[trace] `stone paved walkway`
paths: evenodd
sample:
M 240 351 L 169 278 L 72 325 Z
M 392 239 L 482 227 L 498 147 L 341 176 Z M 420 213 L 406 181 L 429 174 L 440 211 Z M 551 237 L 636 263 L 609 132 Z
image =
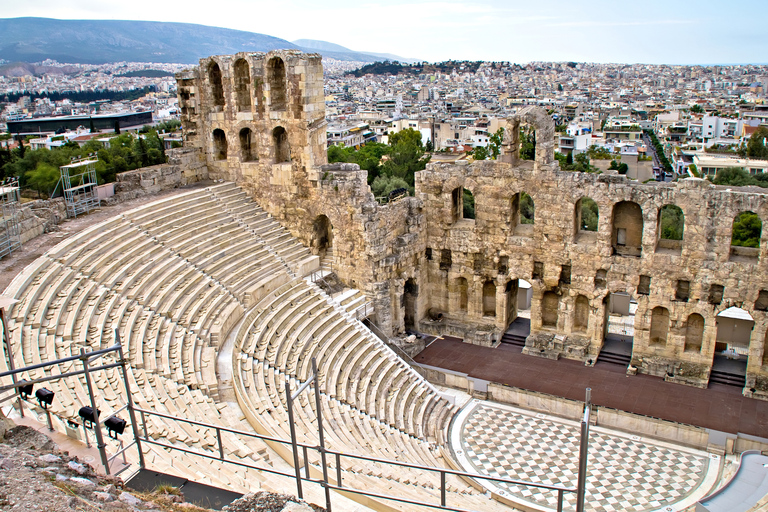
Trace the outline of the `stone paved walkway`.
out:
M 585 510 L 599 512 L 630 511 L 682 510 L 707 494 L 716 482 L 721 458 L 704 452 L 607 430 L 599 427 L 591 427 Z M 450 435 L 452 449 L 465 470 L 499 477 L 571 487 L 576 487 L 578 473 L 579 423 L 524 411 L 502 404 L 473 400 L 462 411 L 453 425 Z M 489 490 L 536 508 L 555 510 L 557 503 L 557 493 L 532 487 L 483 482 Z M 575 508 L 575 494 L 566 492 L 566 510 Z

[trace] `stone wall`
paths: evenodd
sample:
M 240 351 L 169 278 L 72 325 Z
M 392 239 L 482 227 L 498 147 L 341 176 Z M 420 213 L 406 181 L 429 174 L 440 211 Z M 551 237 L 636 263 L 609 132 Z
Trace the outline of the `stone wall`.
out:
M 22 245 L 34 238 L 44 233 L 49 231 L 66 219 L 66 207 L 63 198 L 57 198 L 50 200 L 37 200 L 22 204 L 19 209 L 18 219 L 20 240 Z
M 167 163 L 133 170 L 116 175 L 115 192 L 115 200 L 119 202 L 206 180 L 208 179 L 208 168 L 201 152 L 194 148 L 177 148 L 166 151 Z
M 764 342 L 768 324 L 768 236 L 764 229 L 760 249 L 731 247 L 732 220 L 741 212 L 751 211 L 768 220 L 768 199 L 762 191 L 723 188 L 692 177 L 676 183 L 638 183 L 616 174 L 589 174 L 560 171 L 554 156 L 554 125 L 544 110 L 528 106 L 510 119 L 499 161 L 433 163 L 416 175 L 415 196 L 380 206 L 367 185 L 367 173 L 353 164 L 327 164 L 321 57 L 287 50 L 266 53 L 246 53 L 202 59 L 198 67 L 177 75 L 186 147 L 198 150 L 211 178 L 235 181 L 318 256 L 331 255 L 335 272 L 346 285 L 364 290 L 376 307 L 376 324 L 388 335 L 410 330 L 459 336 L 472 343 L 494 345 L 517 315 L 517 296 L 520 278 L 532 283 L 531 330 L 525 352 L 551 358 L 566 357 L 593 364 L 603 346 L 611 293 L 626 293 L 636 300 L 632 365 L 637 371 L 700 387 L 707 384 L 715 350 L 718 314 L 730 306 L 740 306 L 754 318 L 745 394 L 768 398 L 768 358 Z M 665 240 L 660 235 L 660 211 L 666 204 L 680 207 L 685 217 L 683 241 Z M 521 160 L 518 127 L 531 124 L 539 141 L 534 161 Z M 599 208 L 597 232 L 580 228 L 580 200 L 589 197 Z M 464 219 L 461 206 L 462 188 L 471 191 L 475 200 L 475 219 Z M 527 223 L 519 208 L 526 193 L 534 202 L 533 223 Z

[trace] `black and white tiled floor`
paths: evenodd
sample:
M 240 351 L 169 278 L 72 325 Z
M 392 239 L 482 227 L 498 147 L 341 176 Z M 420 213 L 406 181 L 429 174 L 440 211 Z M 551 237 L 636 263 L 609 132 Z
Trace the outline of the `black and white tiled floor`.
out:
M 709 491 L 717 478 L 720 458 L 703 452 L 615 432 L 592 426 L 591 430 L 585 505 L 586 510 L 598 512 L 631 511 L 677 511 L 694 503 Z M 458 460 L 467 471 L 493 476 L 560 486 L 575 487 L 577 483 L 580 429 L 578 423 L 523 411 L 509 406 L 474 400 L 463 409 L 452 428 L 451 444 Z M 556 509 L 558 492 L 532 487 L 483 481 L 487 488 L 514 501 L 522 501 L 537 508 Z M 573 510 L 575 506 L 575 493 L 565 493 L 565 510 Z

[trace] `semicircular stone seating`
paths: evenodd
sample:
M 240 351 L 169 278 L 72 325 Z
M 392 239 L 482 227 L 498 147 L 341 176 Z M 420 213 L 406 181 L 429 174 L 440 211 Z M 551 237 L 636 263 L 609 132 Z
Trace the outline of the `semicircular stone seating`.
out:
M 311 358 L 317 360 L 321 405 L 328 447 L 339 451 L 445 468 L 442 447 L 455 408 L 353 316 L 361 294 L 347 293 L 338 302 L 301 277 L 318 259 L 233 184 L 227 183 L 172 196 L 111 218 L 60 243 L 19 273 L 4 293 L 18 299 L 8 318 L 15 367 L 22 367 L 111 346 L 117 328 L 129 366 L 129 384 L 137 407 L 208 423 L 289 438 L 285 382 L 294 390 L 311 376 Z M 247 492 L 259 486 L 291 490 L 291 480 L 264 475 L 256 471 L 152 445 L 145 447 L 147 464 L 154 469 L 179 474 L 196 481 Z M 344 458 L 340 467 L 345 484 L 418 500 L 439 501 L 439 474 Z M 149 415 L 143 420 L 150 438 L 178 446 L 218 454 L 215 430 Z M 58 430 L 67 431 L 66 419 L 77 419 L 77 408 L 90 403 L 83 375 L 44 384 L 57 394 L 52 409 Z M 92 373 L 102 419 L 125 404 L 125 391 L 117 368 Z M 239 409 L 217 399 L 216 352 L 233 328 L 232 376 Z M 448 502 L 469 509 L 509 510 L 457 478 L 448 478 Z M 229 457 L 259 465 L 273 465 L 267 445 L 224 433 L 223 441 Z M 294 404 L 297 433 L 301 441 L 316 444 L 317 416 L 313 391 L 302 393 Z M 38 369 L 22 376 L 29 380 L 81 368 L 76 360 L 55 369 Z M 308 463 L 318 472 L 319 459 L 310 452 Z M 277 450 L 289 462 L 288 452 Z M 8 369 L 4 357 L 0 369 Z

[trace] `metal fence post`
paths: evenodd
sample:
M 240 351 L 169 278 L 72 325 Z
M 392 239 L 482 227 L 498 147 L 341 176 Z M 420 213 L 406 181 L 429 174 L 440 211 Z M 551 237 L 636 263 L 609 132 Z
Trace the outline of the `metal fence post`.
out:
M 325 490 L 326 504 L 326 512 L 332 512 L 331 504 L 330 489 L 328 486 L 328 470 L 327 466 L 322 417 L 321 402 L 319 386 L 319 379 L 315 356 L 312 359 L 312 366 L 314 382 L 316 406 L 321 460 L 323 476 L 323 486 Z
M 110 475 L 109 462 L 106 452 L 106 446 L 104 442 L 103 436 L 94 393 L 90 375 L 88 356 L 83 348 L 81 351 L 81 359 L 83 364 L 87 387 L 94 416 L 94 429 L 97 440 L 97 445 L 106 475 Z
M 124 385 L 126 392 L 126 398 L 128 411 L 134 437 L 137 446 L 139 461 L 139 465 L 142 470 L 146 467 L 138 426 L 135 413 L 133 400 L 128 378 L 126 363 L 118 330 L 116 327 L 114 331 L 116 345 L 118 343 L 118 354 Z M 146 437 L 146 424 L 144 424 L 145 432 Z
M 293 399 L 291 393 L 290 384 L 289 380 L 285 380 L 285 387 L 290 431 L 296 482 L 297 486 L 297 494 L 299 499 L 303 499 L 301 476 L 296 435 L 294 422 L 293 407 Z
M 586 393 L 584 411 L 583 417 L 581 423 L 579 464 L 577 490 L 577 495 L 576 512 L 584 512 L 585 493 L 587 473 L 588 445 L 589 445 L 589 429 L 591 406 L 590 407 L 591 393 L 591 388 L 587 388 Z

